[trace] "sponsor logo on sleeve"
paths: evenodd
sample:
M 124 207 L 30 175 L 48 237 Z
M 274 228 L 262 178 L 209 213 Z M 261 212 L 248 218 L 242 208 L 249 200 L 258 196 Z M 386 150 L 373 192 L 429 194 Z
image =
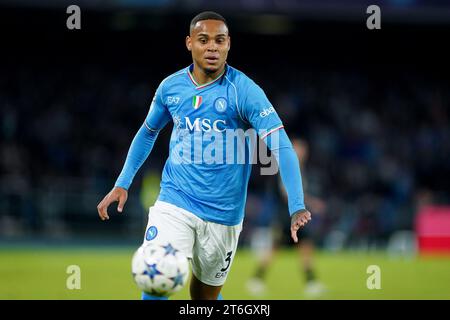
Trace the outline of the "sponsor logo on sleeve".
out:
M 273 106 L 269 107 L 271 108 L 264 108 L 260 113 L 260 117 L 264 118 L 265 117 L 269 116 L 270 114 L 275 112 L 275 110 Z

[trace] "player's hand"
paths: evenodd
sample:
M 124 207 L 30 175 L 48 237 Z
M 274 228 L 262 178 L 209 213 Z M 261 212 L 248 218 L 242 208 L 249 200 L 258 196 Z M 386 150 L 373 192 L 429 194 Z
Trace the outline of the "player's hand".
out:
M 104 198 L 98 205 L 97 207 L 99 216 L 103 220 L 107 219 L 108 221 L 109 217 L 107 210 L 110 204 L 117 201 L 119 202 L 117 209 L 118 212 L 121 213 L 125 204 L 127 200 L 128 194 L 127 190 L 124 189 L 119 187 L 114 187 Z
M 308 210 L 304 209 L 298 211 L 292 215 L 291 222 L 291 236 L 295 243 L 297 243 L 298 242 L 297 231 L 311 220 L 311 214 Z

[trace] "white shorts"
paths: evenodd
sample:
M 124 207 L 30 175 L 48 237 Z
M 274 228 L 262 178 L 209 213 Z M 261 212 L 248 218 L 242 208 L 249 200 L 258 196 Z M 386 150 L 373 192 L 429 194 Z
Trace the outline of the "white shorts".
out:
M 227 226 L 203 220 L 192 213 L 176 206 L 162 201 L 156 201 L 155 205 L 149 208 L 149 217 L 143 244 L 144 245 L 150 242 L 170 243 L 177 249 L 183 252 L 190 260 L 194 276 L 202 282 L 208 285 L 215 286 L 219 286 L 223 285 L 226 279 L 233 261 L 237 247 L 239 235 L 242 229 L 242 222 L 234 226 Z

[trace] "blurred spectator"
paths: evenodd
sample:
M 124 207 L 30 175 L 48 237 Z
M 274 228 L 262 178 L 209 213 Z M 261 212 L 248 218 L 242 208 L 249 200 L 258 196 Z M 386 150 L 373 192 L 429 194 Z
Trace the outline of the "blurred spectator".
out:
M 283 225 L 290 226 L 288 216 L 287 195 L 279 177 L 261 177 L 259 184 L 265 186 L 265 190 L 259 193 L 261 205 L 256 208 L 256 212 L 252 212 L 249 216 L 252 227 L 251 242 L 251 247 L 257 256 L 258 264 L 252 276 L 247 283 L 247 288 L 252 295 L 259 295 L 267 293 L 266 284 L 267 272 L 271 265 L 279 243 L 281 233 L 290 234 Z M 317 174 L 307 166 L 307 160 L 309 156 L 309 147 L 307 141 L 291 136 L 291 141 L 301 166 L 305 202 L 310 210 L 314 215 L 314 219 L 298 232 L 299 242 L 298 246 L 300 269 L 305 281 L 304 293 L 307 297 L 316 298 L 320 296 L 326 291 L 326 287 L 318 280 L 314 261 L 315 249 L 320 237 L 320 233 L 327 208 L 327 203 L 323 200 L 324 192 L 321 185 L 317 185 Z

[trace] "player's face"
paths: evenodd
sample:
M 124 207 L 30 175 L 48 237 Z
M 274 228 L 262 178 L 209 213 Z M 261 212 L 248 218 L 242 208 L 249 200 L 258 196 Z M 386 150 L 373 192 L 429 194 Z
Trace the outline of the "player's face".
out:
M 220 70 L 224 67 L 230 47 L 230 39 L 226 25 L 222 21 L 216 20 L 204 20 L 198 22 L 191 31 L 191 35 L 186 38 L 186 45 L 189 51 L 191 51 L 194 63 L 206 73 L 214 73 Z

